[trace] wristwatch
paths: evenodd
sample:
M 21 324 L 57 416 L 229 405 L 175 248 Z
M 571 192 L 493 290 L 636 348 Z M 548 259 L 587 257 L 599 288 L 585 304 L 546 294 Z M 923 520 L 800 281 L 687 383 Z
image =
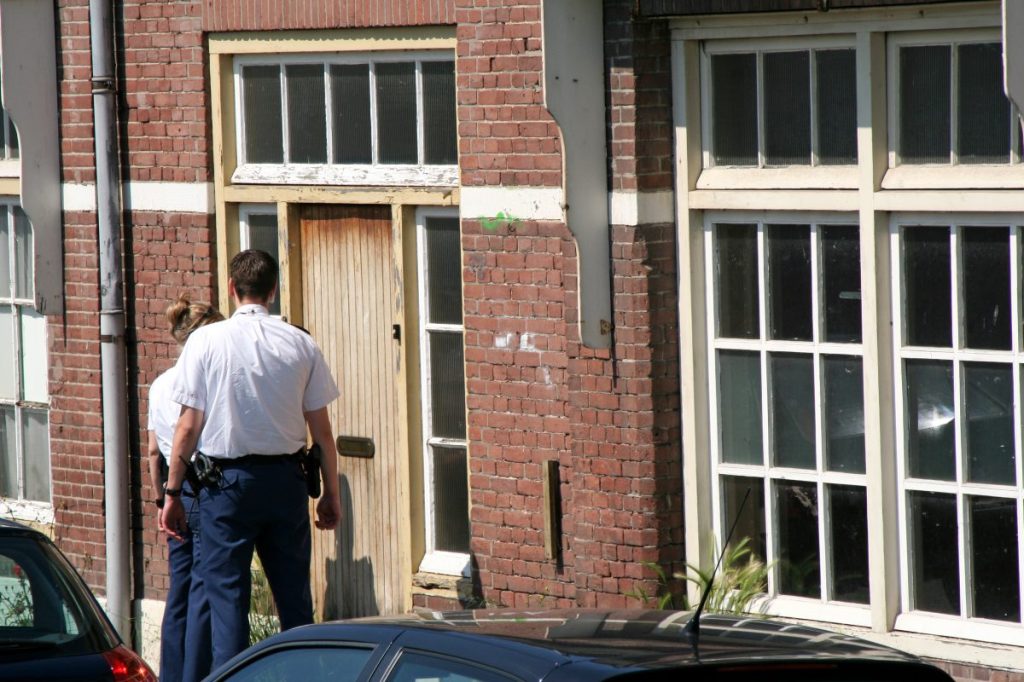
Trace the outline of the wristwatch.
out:
M 164 496 L 160 496 L 152 500 L 155 505 L 158 509 L 162 509 L 164 505 Z
M 166 487 L 165 483 L 164 491 L 165 495 L 172 497 L 180 497 L 182 493 L 182 488 L 172 488 Z

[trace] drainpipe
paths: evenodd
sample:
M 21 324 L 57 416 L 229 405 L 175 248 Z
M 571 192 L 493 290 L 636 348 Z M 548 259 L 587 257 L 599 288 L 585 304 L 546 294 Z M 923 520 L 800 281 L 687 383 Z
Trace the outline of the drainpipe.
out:
M 104 443 L 105 526 L 106 550 L 106 609 L 114 625 L 124 639 L 131 641 L 130 618 L 130 595 L 129 462 L 125 328 L 120 218 L 121 212 L 116 124 L 115 80 L 113 66 L 113 26 L 110 0 L 89 0 L 96 171 L 96 196 L 100 273 L 100 326 Z

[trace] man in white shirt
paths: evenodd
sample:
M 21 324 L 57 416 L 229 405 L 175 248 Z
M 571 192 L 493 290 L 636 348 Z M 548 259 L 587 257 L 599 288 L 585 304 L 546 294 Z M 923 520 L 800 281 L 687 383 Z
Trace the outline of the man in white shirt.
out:
M 333 530 L 339 522 L 341 511 L 334 439 L 327 407 L 340 394 L 322 355 L 312 338 L 302 330 L 269 315 L 267 306 L 276 292 L 278 269 L 273 257 L 263 251 L 249 250 L 237 254 L 230 265 L 229 291 L 237 307 L 230 320 L 196 330 L 189 338 L 178 361 L 178 372 L 170 397 L 183 406 L 175 431 L 162 520 L 171 535 L 184 527 L 180 493 L 185 474 L 185 463 L 196 450 L 213 459 L 222 474 L 219 483 L 202 488 L 199 499 L 203 549 L 202 572 L 212 614 L 213 668 L 220 665 L 248 646 L 249 632 L 250 565 L 254 549 L 259 555 L 278 608 L 282 630 L 313 621 L 309 575 L 311 546 L 306 487 L 299 457 L 306 444 L 306 427 L 322 450 L 323 493 L 316 507 L 318 529 Z

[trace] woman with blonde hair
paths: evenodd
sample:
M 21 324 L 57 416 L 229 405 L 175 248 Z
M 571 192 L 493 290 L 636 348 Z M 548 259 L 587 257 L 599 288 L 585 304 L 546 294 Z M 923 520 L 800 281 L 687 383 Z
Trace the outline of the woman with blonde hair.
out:
M 196 571 L 200 557 L 197 493 L 186 482 L 182 491 L 188 527 L 184 532 L 182 541 L 168 537 L 168 560 L 170 580 L 161 632 L 160 682 L 184 682 L 203 679 L 210 671 L 212 651 L 209 608 L 201 582 Z M 174 431 L 181 407 L 170 399 L 169 394 L 176 372 L 176 364 L 164 372 L 152 383 L 149 394 L 148 429 L 149 470 L 157 507 L 162 506 L 166 477 Z M 220 321 L 225 318 L 210 304 L 192 302 L 184 295 L 165 309 L 170 333 L 179 346 L 183 346 L 193 331 L 207 324 Z

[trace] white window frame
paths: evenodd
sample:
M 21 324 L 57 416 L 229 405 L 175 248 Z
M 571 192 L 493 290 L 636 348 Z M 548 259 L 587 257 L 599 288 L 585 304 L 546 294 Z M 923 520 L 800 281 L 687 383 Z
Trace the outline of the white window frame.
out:
M 251 231 L 249 223 L 250 216 L 257 215 L 273 215 L 277 222 L 278 244 L 279 242 L 278 252 L 275 256 L 279 264 L 281 260 L 280 245 L 280 233 L 281 229 L 280 220 L 276 204 L 264 203 L 248 203 L 238 205 L 239 251 L 243 251 L 251 248 Z M 284 304 L 280 299 L 280 282 L 276 293 L 278 305 Z M 282 314 L 274 314 L 273 317 L 281 318 Z
M 863 358 L 863 343 L 841 343 L 820 341 L 820 331 L 822 326 L 820 260 L 821 227 L 836 225 L 857 225 L 857 215 L 786 212 L 730 213 L 708 212 L 705 216 L 703 241 L 707 299 L 708 361 L 709 373 L 710 454 L 712 475 L 713 525 L 716 537 L 724 538 L 727 532 L 723 515 L 722 475 L 760 478 L 763 483 L 764 514 L 767 536 L 765 561 L 771 567 L 777 561 L 778 541 L 774 526 L 775 501 L 772 484 L 778 480 L 816 484 L 818 510 L 828 507 L 827 486 L 836 484 L 867 489 L 867 475 L 827 471 L 824 462 L 824 415 L 821 409 L 816 410 L 815 437 L 816 469 L 799 469 L 776 466 L 764 453 L 771 450 L 770 419 L 770 371 L 768 356 L 773 353 L 791 353 L 814 358 L 815 404 L 823 405 L 820 393 L 824 381 L 821 370 L 823 356 Z M 765 227 L 769 224 L 805 224 L 810 227 L 812 284 L 812 341 L 769 340 Z M 759 292 L 759 337 L 755 339 L 722 338 L 718 334 L 716 274 L 715 225 L 730 224 L 756 224 L 757 240 Z M 761 394 L 762 464 L 723 463 L 720 450 L 719 394 L 717 353 L 722 350 L 758 352 L 761 375 Z M 830 541 L 826 524 L 819 521 L 818 536 L 821 597 L 817 599 L 779 594 L 777 570 L 769 569 L 767 613 L 801 618 L 821 618 L 824 613 L 829 620 L 850 625 L 870 625 L 870 606 L 828 600 Z
M 897 426 L 896 459 L 899 488 L 898 506 L 900 539 L 901 589 L 901 612 L 896 621 L 896 628 L 938 635 L 970 638 L 1008 644 L 1020 644 L 1024 621 L 1017 624 L 968 616 L 971 610 L 970 570 L 965 496 L 997 497 L 1016 500 L 1018 539 L 1018 588 L 1020 597 L 1024 599 L 1024 448 L 1022 444 L 1022 374 L 1024 367 L 1021 333 L 1022 292 L 1021 287 L 1021 246 L 1024 215 L 932 214 L 903 213 L 890 216 L 891 269 L 894 275 L 892 305 L 893 319 L 901 322 L 893 325 L 895 418 Z M 961 363 L 965 361 L 1010 365 L 1013 377 L 1016 485 L 971 483 L 964 480 L 964 413 Z M 962 268 L 958 242 L 961 230 L 973 227 L 1006 227 L 1010 237 L 1011 317 L 1011 350 L 964 349 L 960 309 L 962 301 Z M 931 226 L 952 228 L 950 240 L 952 348 L 904 346 L 905 329 L 902 308 L 905 302 L 901 230 L 904 226 Z M 907 444 L 904 360 L 940 360 L 953 365 L 953 395 L 956 414 L 955 431 L 955 481 L 911 478 L 907 470 Z M 907 499 L 910 491 L 932 492 L 953 495 L 957 504 L 960 616 L 913 610 L 910 523 Z
M 463 440 L 432 437 L 432 409 L 429 352 L 429 331 L 466 333 L 464 325 L 430 323 L 428 317 L 428 269 L 426 257 L 426 222 L 430 217 L 459 218 L 458 209 L 421 207 L 416 210 L 416 235 L 419 320 L 420 375 L 422 422 L 422 442 L 419 450 L 423 466 L 424 532 L 425 552 L 418 571 L 439 574 L 463 576 L 470 576 L 471 562 L 470 554 L 439 550 L 435 549 L 433 485 L 432 446 L 462 447 L 466 452 L 468 463 L 468 438 Z
M 349 185 L 457 186 L 459 180 L 458 165 L 437 165 L 423 163 L 424 150 L 422 64 L 426 62 L 455 62 L 455 56 L 450 50 L 399 52 L 363 52 L 297 55 L 247 55 L 234 57 L 235 134 L 238 165 L 230 180 L 236 184 Z M 247 66 L 277 66 L 281 68 L 302 64 L 323 65 L 325 76 L 325 103 L 332 101 L 331 80 L 327 75 L 328 67 L 336 65 L 369 64 L 370 113 L 372 164 L 335 164 L 329 159 L 327 164 L 306 164 L 286 163 L 278 164 L 248 163 L 245 159 L 245 122 L 243 96 L 242 69 Z M 375 64 L 396 62 L 415 62 L 418 164 L 378 164 Z M 284 158 L 288 159 L 288 114 L 286 81 L 281 77 L 282 126 Z M 333 125 L 327 120 L 326 139 L 328 158 L 333 154 Z

